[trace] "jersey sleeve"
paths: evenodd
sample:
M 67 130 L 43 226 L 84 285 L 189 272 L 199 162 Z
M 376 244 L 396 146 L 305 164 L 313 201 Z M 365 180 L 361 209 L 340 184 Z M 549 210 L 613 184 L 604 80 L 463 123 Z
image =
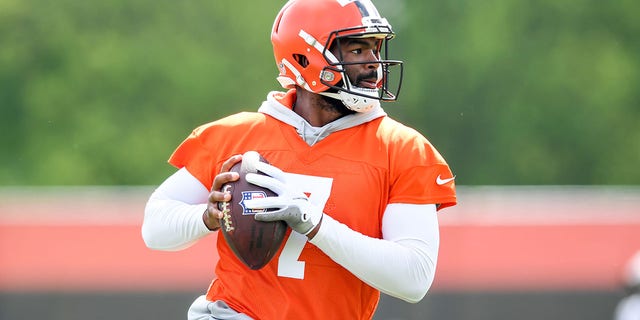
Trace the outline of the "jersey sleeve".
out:
M 191 134 L 180 144 L 167 161 L 177 168 L 185 168 L 206 187 L 210 190 L 215 176 L 221 168 L 222 163 L 235 154 L 241 154 L 248 150 L 254 150 L 270 141 L 269 134 L 260 134 L 258 138 L 256 132 L 269 132 L 270 128 L 265 125 L 266 117 L 260 113 L 252 112 L 241 112 L 203 125 L 193 130 Z
M 169 163 L 179 169 L 184 167 L 208 189 L 212 186 L 215 169 L 217 161 L 213 159 L 214 153 L 203 143 L 204 135 L 209 133 L 205 131 L 205 127 L 198 127 L 180 144 L 170 157 L 168 161 Z
M 405 128 L 397 133 L 391 144 L 390 161 L 391 170 L 390 175 L 391 180 L 390 203 L 429 204 L 437 204 L 439 209 L 455 205 L 457 201 L 456 197 L 454 175 L 445 160 L 430 142 L 415 130 L 409 128 Z
M 430 166 L 417 166 L 405 169 L 397 176 L 392 186 L 390 203 L 410 203 L 417 204 L 424 203 L 437 204 L 439 209 L 445 208 L 456 204 L 455 185 L 454 180 L 446 181 L 453 176 L 449 167 L 445 164 L 435 164 Z M 440 180 L 447 182 L 442 184 L 437 184 Z

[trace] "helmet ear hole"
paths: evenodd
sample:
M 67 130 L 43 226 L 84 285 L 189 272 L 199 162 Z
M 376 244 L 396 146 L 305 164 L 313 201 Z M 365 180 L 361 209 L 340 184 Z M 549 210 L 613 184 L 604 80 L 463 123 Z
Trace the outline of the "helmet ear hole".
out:
M 306 56 L 301 54 L 293 54 L 293 58 L 298 64 L 304 68 L 306 68 L 309 64 L 309 62 Z

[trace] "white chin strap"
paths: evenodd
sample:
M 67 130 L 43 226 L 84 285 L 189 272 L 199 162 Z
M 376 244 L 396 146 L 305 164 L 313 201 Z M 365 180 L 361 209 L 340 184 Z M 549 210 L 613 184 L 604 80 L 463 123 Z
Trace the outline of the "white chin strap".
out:
M 380 106 L 379 95 L 379 89 L 375 89 L 353 86 L 350 82 L 347 75 L 343 73 L 343 81 L 346 82 L 343 88 L 350 88 L 350 91 L 358 93 L 359 94 L 354 94 L 341 90 L 337 93 L 321 92 L 319 94 L 336 99 L 341 100 L 346 107 L 351 110 L 357 112 L 367 112 Z M 377 70 L 379 82 L 382 78 L 382 69 L 380 66 Z
M 367 112 L 379 106 L 380 106 L 380 101 L 377 99 L 365 97 L 359 95 L 348 93 L 344 91 L 340 91 L 339 93 L 321 92 L 319 94 L 342 101 L 345 106 L 349 109 L 356 112 Z M 351 87 L 351 92 L 357 92 L 368 95 L 377 94 L 377 89 L 371 89 L 356 87 Z

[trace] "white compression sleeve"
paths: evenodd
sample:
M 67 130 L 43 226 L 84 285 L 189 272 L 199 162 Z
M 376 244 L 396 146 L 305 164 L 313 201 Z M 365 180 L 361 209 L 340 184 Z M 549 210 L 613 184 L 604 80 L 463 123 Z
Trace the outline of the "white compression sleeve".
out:
M 385 212 L 382 225 L 383 239 L 372 238 L 361 234 L 325 215 L 318 233 L 310 241 L 324 252 L 336 262 L 348 270 L 364 282 L 385 293 L 408 302 L 415 303 L 422 299 L 432 284 L 435 274 L 439 242 L 439 230 L 436 209 L 435 205 L 389 204 Z
M 206 209 L 209 191 L 183 167 L 164 181 L 151 195 L 146 205 L 144 219 L 141 232 L 147 247 L 158 250 L 175 251 L 189 247 L 201 238 L 211 233 L 204 223 L 202 216 Z

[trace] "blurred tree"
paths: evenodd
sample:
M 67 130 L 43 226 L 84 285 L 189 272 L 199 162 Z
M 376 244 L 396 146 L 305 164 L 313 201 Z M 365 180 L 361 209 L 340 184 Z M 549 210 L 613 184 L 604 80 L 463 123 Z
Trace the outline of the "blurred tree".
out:
M 134 1 L 114 0 L 96 3 L 73 0 L 51 1 L 11 1 L 0 1 L 0 83 L 2 87 L 2 150 L 0 180 L 5 184 L 139 184 L 156 183 L 172 169 L 165 162 L 171 151 L 195 126 L 248 107 L 254 110 L 270 88 L 275 88 L 273 59 L 269 53 L 269 28 L 279 6 L 265 2 L 236 4 L 229 1 Z
M 409 66 L 400 117 L 422 129 L 443 152 L 458 175 L 459 184 L 640 184 L 640 171 L 635 167 L 640 161 L 640 94 L 637 89 L 640 84 L 640 39 L 632 36 L 640 31 L 640 21 L 629 14 L 640 9 L 640 4 L 632 1 L 602 2 L 584 1 L 538 1 L 516 2 L 501 0 L 485 1 L 412 1 L 406 13 L 409 17 L 406 28 L 399 31 L 403 42 L 403 55 Z

